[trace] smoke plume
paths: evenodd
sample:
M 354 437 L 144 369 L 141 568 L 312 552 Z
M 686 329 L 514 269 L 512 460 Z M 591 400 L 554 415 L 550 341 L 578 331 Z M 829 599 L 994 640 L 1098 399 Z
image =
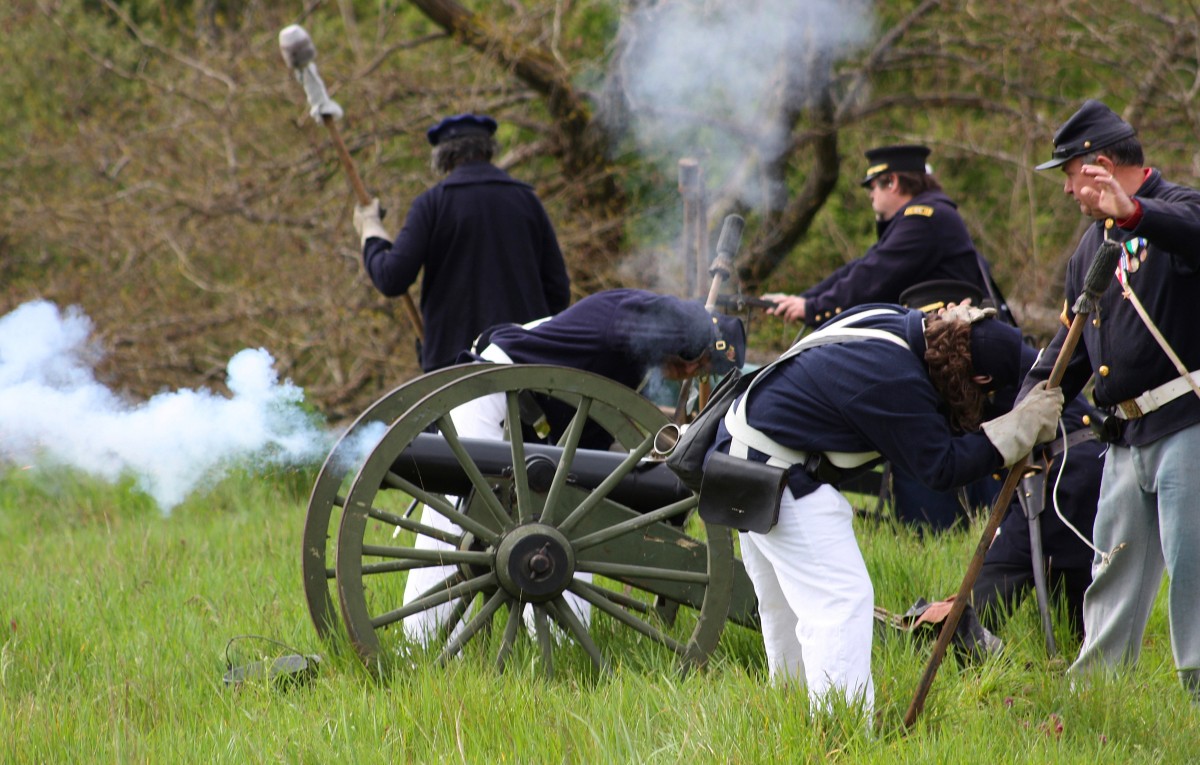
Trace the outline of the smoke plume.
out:
M 870 38 L 874 27 L 870 4 L 864 0 L 681 0 L 641 5 L 622 20 L 621 43 L 608 84 L 618 90 L 625 107 L 623 116 L 641 148 L 673 162 L 686 155 L 699 156 L 710 179 L 737 165 L 739 160 L 753 153 L 766 162 L 779 156 L 791 131 L 789 116 L 799 110 L 828 82 L 832 62 L 853 52 Z M 753 207 L 761 201 L 761 191 L 746 183 L 736 185 L 745 202 Z
M 71 467 L 112 482 L 127 475 L 167 513 L 195 490 L 218 480 L 232 467 L 311 464 L 320 461 L 334 440 L 302 410 L 303 392 L 289 381 L 278 382 L 271 355 L 264 349 L 246 349 L 233 356 L 226 367 L 230 398 L 205 390 L 184 390 L 162 393 L 140 403 L 128 402 L 95 380 L 93 370 L 101 351 L 90 341 L 91 321 L 74 306 L 63 312 L 48 301 L 28 302 L 0 319 L 0 468 L 13 464 L 51 470 L 60 466 Z

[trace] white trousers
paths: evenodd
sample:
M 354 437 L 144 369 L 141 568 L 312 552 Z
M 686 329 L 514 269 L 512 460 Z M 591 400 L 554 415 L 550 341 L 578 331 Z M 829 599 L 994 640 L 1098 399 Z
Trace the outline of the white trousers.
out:
M 504 393 L 494 393 L 470 401 L 452 410 L 449 415 L 460 438 L 471 438 L 499 440 L 503 438 L 506 413 L 506 399 Z M 425 644 L 435 636 L 438 629 L 447 622 L 453 610 L 453 603 L 447 603 L 428 609 L 403 620 L 404 634 L 411 641 Z M 455 566 L 430 566 L 411 570 L 405 585 L 404 603 L 408 604 L 446 580 L 455 570 Z M 453 534 L 461 534 L 461 528 L 430 507 L 423 507 L 421 518 L 423 524 Z M 571 593 L 567 593 L 563 596 L 586 628 L 590 622 L 590 604 Z M 448 550 L 453 548 L 442 541 L 423 535 L 418 535 L 414 545 L 419 550 Z M 580 573 L 575 577 L 586 582 L 592 582 L 592 574 Z M 528 608 L 525 614 L 526 625 L 533 623 Z M 452 636 L 463 626 L 460 621 Z M 452 503 L 456 497 L 447 497 Z
M 873 587 L 852 528 L 853 508 L 835 488 L 826 485 L 798 500 L 785 488 L 778 523 L 768 534 L 740 533 L 742 559 L 755 590 L 770 676 L 774 680 L 804 679 L 813 709 L 831 710 L 834 693 L 850 704 L 861 703 L 868 717 L 873 710 L 874 689 L 870 668 L 873 633 Z

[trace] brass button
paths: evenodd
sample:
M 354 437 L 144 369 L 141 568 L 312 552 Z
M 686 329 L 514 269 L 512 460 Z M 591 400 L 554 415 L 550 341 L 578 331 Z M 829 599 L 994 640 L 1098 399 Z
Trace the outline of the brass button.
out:
M 1106 365 L 1101 365 L 1098 369 L 1098 374 L 1103 377 L 1107 377 L 1110 372 L 1110 368 Z
M 1091 424 L 1091 420 L 1090 415 L 1086 414 L 1082 416 L 1082 423 L 1085 425 L 1089 425 Z

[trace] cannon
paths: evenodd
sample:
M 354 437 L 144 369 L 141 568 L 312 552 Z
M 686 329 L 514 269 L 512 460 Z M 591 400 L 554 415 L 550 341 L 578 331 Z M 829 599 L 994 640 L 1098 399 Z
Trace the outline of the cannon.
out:
M 715 649 L 727 622 L 755 625 L 754 591 L 735 552 L 730 528 L 705 526 L 693 512 L 698 500 L 653 453 L 654 436 L 669 419 L 656 405 L 624 386 L 590 373 L 557 366 L 469 364 L 428 373 L 390 391 L 359 416 L 328 454 L 311 491 L 303 532 L 302 571 L 307 604 L 315 629 L 325 639 L 345 630 L 354 649 L 369 667 L 386 668 L 409 649 L 399 623 L 427 609 L 453 607 L 432 644 L 439 662 L 449 661 L 475 641 L 501 671 L 515 651 L 528 650 L 548 676 L 558 663 L 583 655 L 597 670 L 606 671 L 632 638 L 673 655 L 683 670 L 703 665 Z M 491 394 L 504 394 L 508 424 L 503 442 L 459 438 L 449 415 L 456 407 Z M 439 586 L 404 605 L 403 596 L 407 572 L 429 566 L 451 566 L 452 574 Z M 553 409 L 560 424 L 546 443 L 531 428 L 530 399 Z M 429 508 L 462 530 L 454 535 L 421 523 L 418 509 Z M 586 626 L 565 602 L 567 592 L 591 604 L 593 619 Z M 447 549 L 418 549 L 413 540 L 418 533 L 440 540 Z M 598 440 L 608 448 L 589 448 Z

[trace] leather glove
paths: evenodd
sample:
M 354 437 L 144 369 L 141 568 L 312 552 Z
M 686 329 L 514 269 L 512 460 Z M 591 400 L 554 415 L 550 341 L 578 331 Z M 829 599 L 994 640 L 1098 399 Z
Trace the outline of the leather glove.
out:
M 360 239 L 360 246 L 365 244 L 367 239 L 371 237 L 378 237 L 390 241 L 388 234 L 382 223 L 379 198 L 374 198 L 366 205 L 356 205 L 354 211 L 353 222 Z
M 939 316 L 945 321 L 961 321 L 972 324 L 983 319 L 993 317 L 998 313 L 994 307 L 981 308 L 965 304 L 955 304 L 939 312 Z
M 1063 396 L 1060 388 L 1047 389 L 1048 381 L 1043 381 L 1037 385 L 1007 414 L 982 423 L 982 431 L 1004 458 L 1004 466 L 1010 466 L 1028 454 L 1036 444 L 1050 441 L 1055 438 L 1063 403 Z

